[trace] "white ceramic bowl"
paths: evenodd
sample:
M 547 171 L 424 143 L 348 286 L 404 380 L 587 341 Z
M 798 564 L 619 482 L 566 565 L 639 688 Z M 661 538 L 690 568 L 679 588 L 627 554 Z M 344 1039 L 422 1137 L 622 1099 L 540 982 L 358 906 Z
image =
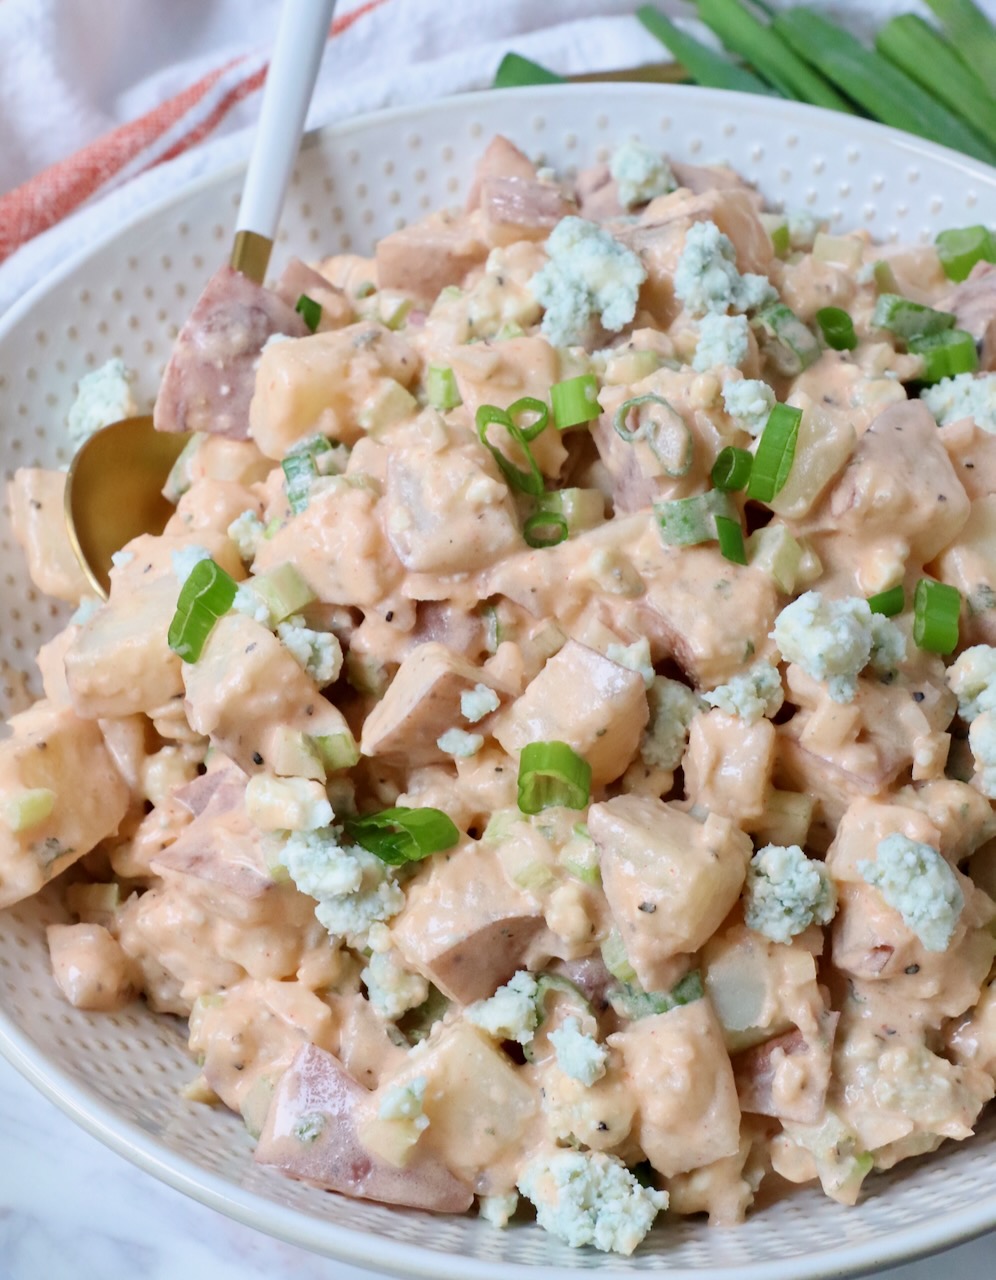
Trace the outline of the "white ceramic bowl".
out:
M 648 1241 L 631 1260 L 568 1249 L 530 1225 L 500 1233 L 473 1217 L 445 1218 L 348 1200 L 296 1184 L 252 1164 L 250 1141 L 238 1117 L 184 1101 L 178 1090 L 196 1071 L 186 1053 L 183 1024 L 137 1005 L 113 1016 L 72 1010 L 57 993 L 49 972 L 42 925 L 61 916 L 53 898 L 41 898 L 3 913 L 0 923 L 0 1048 L 23 1073 L 94 1135 L 158 1177 L 237 1219 L 316 1251 L 405 1276 L 553 1280 L 592 1268 L 608 1279 L 665 1267 L 669 1276 L 764 1280 L 838 1275 L 893 1264 L 996 1226 L 996 1113 L 991 1109 L 976 1138 L 871 1179 L 861 1205 L 848 1210 L 805 1187 L 733 1230 L 711 1230 L 698 1220 L 662 1220 Z M 533 156 L 567 172 L 608 155 L 614 144 L 632 135 L 685 161 L 730 163 L 774 201 L 819 211 L 838 229 L 866 226 L 882 241 L 919 241 L 943 227 L 996 221 L 996 171 L 879 126 L 781 101 L 697 89 L 616 84 L 492 92 L 381 114 L 311 137 L 297 165 L 274 266 L 292 249 L 303 256 L 371 249 L 376 238 L 425 212 L 461 200 L 474 159 L 492 134 L 501 130 Z M 139 372 L 139 393 L 151 402 L 173 337 L 208 275 L 226 257 L 241 173 L 229 170 L 184 190 L 66 265 L 8 314 L 0 327 L 0 445 L 7 476 L 18 465 L 59 465 L 69 461 L 64 420 L 79 375 L 115 353 Z M 0 617 L 0 710 L 9 715 L 37 691 L 32 655 L 64 615 L 32 589 L 4 509 L 0 522 L 3 611 Z

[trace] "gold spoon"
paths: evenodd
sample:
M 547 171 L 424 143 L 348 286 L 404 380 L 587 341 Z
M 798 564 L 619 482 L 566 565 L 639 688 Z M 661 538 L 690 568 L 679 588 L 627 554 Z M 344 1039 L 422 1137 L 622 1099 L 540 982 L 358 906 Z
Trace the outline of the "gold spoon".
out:
M 119 420 L 95 433 L 76 453 L 69 468 L 65 488 L 65 516 L 69 541 L 91 586 L 101 598 L 108 598 L 112 554 L 141 533 L 160 534 L 175 508 L 161 494 L 170 471 L 191 435 L 155 431 L 151 415 Z M 336 0 L 284 0 L 238 215 L 230 266 L 259 285 L 263 282 L 333 12 Z

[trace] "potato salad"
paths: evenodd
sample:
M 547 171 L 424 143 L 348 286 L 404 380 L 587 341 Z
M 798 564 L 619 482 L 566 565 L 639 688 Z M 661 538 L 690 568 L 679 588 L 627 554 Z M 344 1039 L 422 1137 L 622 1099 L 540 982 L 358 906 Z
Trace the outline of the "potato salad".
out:
M 154 406 L 158 429 L 192 433 L 165 487 L 176 509 L 161 535 L 142 534 L 115 554 L 108 600 L 90 594 L 63 529 L 63 472 L 22 468 L 9 488 L 14 524 L 36 584 L 77 610 L 38 656 L 45 697 L 12 719 L 0 749 L 0 907 L 57 883 L 65 920 L 47 931 L 54 980 L 72 1006 L 113 1011 L 136 999 L 190 1027 L 189 1106 L 224 1106 L 242 1115 L 260 1164 L 332 1192 L 441 1213 L 478 1212 L 497 1228 L 531 1219 L 566 1244 L 631 1254 L 661 1213 L 740 1223 L 758 1197 L 810 1182 L 844 1205 L 878 1193 L 873 1172 L 970 1136 L 996 1082 L 996 242 L 984 226 L 942 231 L 934 244 L 886 250 L 807 211 L 774 211 L 729 168 L 682 165 L 629 140 L 602 163 L 566 180 L 497 136 L 479 160 L 465 203 L 384 236 L 373 255 L 290 262 L 271 289 L 222 268 L 180 331 Z M 70 419 L 75 442 L 135 407 L 128 371 L 118 359 L 82 379 Z

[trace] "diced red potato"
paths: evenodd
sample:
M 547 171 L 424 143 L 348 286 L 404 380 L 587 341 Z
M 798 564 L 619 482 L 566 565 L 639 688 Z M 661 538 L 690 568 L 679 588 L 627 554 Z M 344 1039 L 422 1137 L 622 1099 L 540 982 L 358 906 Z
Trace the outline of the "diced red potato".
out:
M 419 1148 L 404 1171 L 373 1155 L 361 1144 L 356 1127 L 356 1111 L 368 1092 L 352 1078 L 334 1056 L 311 1044 L 300 1049 L 276 1090 L 254 1157 L 258 1163 L 277 1167 L 287 1175 L 326 1189 L 356 1197 L 440 1212 L 461 1213 L 470 1207 L 474 1195 L 434 1155 Z
M 504 246 L 524 239 L 542 240 L 547 237 L 560 219 L 577 211 L 573 203 L 567 199 L 556 184 L 515 176 L 488 176 L 481 180 L 481 213 L 485 240 L 492 246 Z
M 212 813 L 210 806 L 186 826 L 175 841 L 152 859 L 152 870 L 160 874 L 170 871 L 206 881 L 242 898 L 257 899 L 273 890 L 274 883 L 263 856 L 259 832 L 250 821 L 243 807 Z
M 612 177 L 608 164 L 603 162 L 580 171 L 575 182 L 575 194 L 579 209 L 580 216 L 590 221 L 601 222 L 620 217 L 626 212 L 619 201 L 617 184 Z
M 71 708 L 40 702 L 8 721 L 13 735 L 0 742 L 0 909 L 36 893 L 41 887 L 92 850 L 100 841 L 116 832 L 129 807 L 129 789 L 117 771 L 95 722 L 78 718 Z M 36 813 L 23 809 L 20 822 L 13 816 L 17 806 L 25 801 L 24 792 L 52 793 L 51 809 L 46 816 L 38 816 L 45 808 L 43 793 L 38 795 Z
M 161 431 L 201 431 L 243 440 L 249 435 L 249 409 L 256 378 L 256 362 L 267 339 L 277 333 L 299 338 L 308 332 L 303 319 L 279 297 L 225 265 L 211 278 L 176 340 L 154 407 L 154 425 Z
M 433 302 L 444 287 L 462 285 L 469 272 L 484 262 L 489 249 L 477 225 L 464 215 L 441 211 L 383 237 L 377 244 L 376 255 L 378 284 L 381 289 L 393 289 L 410 294 L 427 305 Z
M 752 852 L 751 839 L 725 818 L 710 813 L 703 823 L 682 809 L 652 797 L 629 794 L 591 806 L 588 815 L 588 829 L 599 849 L 603 888 L 629 960 L 645 990 L 658 990 L 672 977 L 671 957 L 697 951 L 714 933 L 738 899 Z
M 514 756 L 528 743 L 540 741 L 560 741 L 568 744 L 591 765 L 593 787 L 601 786 L 622 775 L 638 749 L 641 736 L 650 716 L 643 676 L 574 641 L 568 641 L 545 665 L 519 698 L 497 718 L 492 733 L 505 751 Z
M 316 433 L 351 446 L 363 433 L 361 421 L 364 407 L 389 378 L 409 388 L 418 376 L 421 361 L 405 339 L 380 325 L 364 322 L 327 332 L 306 335 L 299 341 L 270 344 L 259 358 L 252 401 L 249 410 L 250 433 L 264 456 L 280 461 L 296 442 Z
M 948 453 L 957 476 L 971 502 L 996 494 L 996 435 L 981 429 L 973 419 L 967 418 L 938 429 L 938 436 Z
M 305 510 L 291 519 L 270 538 L 261 542 L 252 567 L 258 575 L 288 562 L 296 568 L 318 599 L 329 604 L 368 608 L 386 597 L 398 583 L 403 571 L 383 530 L 377 496 L 367 488 L 341 483 L 313 492 Z
M 316 331 L 324 332 L 351 324 L 355 318 L 353 305 L 343 289 L 333 284 L 325 276 L 296 257 L 291 257 L 272 291 L 294 310 L 303 294 L 321 306 L 321 315 Z
M 335 287 L 341 289 L 352 297 L 358 296 L 358 291 L 371 285 L 376 288 L 377 282 L 376 263 L 374 259 L 352 254 L 339 254 L 323 259 L 319 265 L 319 270 L 323 277 Z
M 645 594 L 633 603 L 639 632 L 648 636 L 655 661 L 671 654 L 698 688 L 712 688 L 739 673 L 747 660 L 768 660 L 775 651 L 769 635 L 781 604 L 771 575 L 756 569 L 738 566 L 725 559 L 715 545 L 695 546 L 661 547 L 653 566 L 640 567 L 648 586 Z
M 892 544 L 897 562 L 919 566 L 929 563 L 959 534 L 969 516 L 969 502 L 938 433 L 936 422 L 921 400 L 904 400 L 883 409 L 860 438 L 848 464 L 812 516 L 812 527 L 854 537 L 867 560 L 869 544 L 877 542 Z
M 207 1083 L 229 1108 L 243 1113 L 254 1134 L 258 1137 L 268 1104 L 279 1079 L 303 1045 L 311 1044 L 329 1052 L 334 1048 L 335 1036 L 332 1011 L 328 1004 L 298 982 L 245 979 L 229 989 L 199 1001 L 190 1018 L 189 1049 L 199 1057 Z
M 383 1077 L 400 1069 L 405 1060 L 407 1050 L 393 1041 L 388 1033 L 387 1026 L 374 1010 L 369 1001 L 360 994 L 341 996 L 330 993 L 326 997 L 336 1017 L 338 1042 L 334 1051 L 350 1075 L 366 1088 L 375 1089 Z
M 685 188 L 697 196 L 716 190 L 736 190 L 746 193 L 759 211 L 763 208 L 763 197 L 749 183 L 733 170 L 724 165 L 699 166 L 671 160 L 671 169 L 680 188 Z
M 609 1038 L 610 1045 L 621 1050 L 633 1093 L 639 1099 L 634 1136 L 651 1164 L 666 1178 L 736 1153 L 739 1147 L 740 1111 L 732 1067 L 724 1046 L 721 1030 L 707 998 L 641 1019 Z
M 976 498 L 971 504 L 968 518 L 958 535 L 942 550 L 931 568 L 940 580 L 957 588 L 966 602 L 961 612 L 959 641 L 964 646 L 979 644 L 996 645 L 996 495 Z
M 8 486 L 12 530 L 25 555 L 32 582 L 42 593 L 75 604 L 91 590 L 67 535 L 64 514 L 65 472 L 39 468 L 18 468 Z
M 49 925 L 46 931 L 54 979 L 70 1005 L 80 1009 L 109 1012 L 122 1008 L 135 996 L 131 963 L 117 941 L 104 926 L 93 923 L 80 923 L 71 925 L 59 924 Z
M 284 727 L 314 735 L 349 731 L 341 714 L 319 692 L 318 687 L 289 651 L 267 627 L 235 611 L 219 619 L 208 638 L 197 663 L 184 663 L 181 677 L 186 693 L 186 712 L 192 729 L 210 738 L 213 745 L 249 775 L 266 769 L 266 756 L 275 730 Z
M 972 334 L 980 348 L 980 369 L 993 370 L 996 366 L 996 265 L 980 260 L 972 269 L 968 277 L 931 305 L 938 309 L 954 313 L 956 327 Z
M 540 941 L 546 927 L 539 904 L 529 895 L 507 880 L 493 846 L 466 842 L 448 854 L 437 856 L 424 874 L 408 890 L 406 904 L 391 926 L 394 941 L 407 963 L 435 984 L 445 995 L 464 1004 L 490 996 L 519 969 L 525 967 L 530 950 Z
M 485 568 L 524 544 L 512 496 L 486 449 L 475 440 L 468 439 L 438 450 L 431 444 L 414 444 L 389 456 L 383 521 L 391 547 L 401 564 L 413 573 L 453 574 L 470 573 Z
M 195 817 L 201 815 L 210 806 L 212 813 L 227 811 L 237 807 L 243 800 L 245 790 L 246 776 L 237 768 L 223 767 L 213 769 L 173 792 L 173 799 L 185 808 Z
M 412 650 L 403 661 L 386 693 L 364 722 L 361 745 L 362 754 L 411 768 L 449 761 L 451 757 L 437 746 L 437 739 L 454 727 L 472 728 L 461 712 L 460 697 L 480 683 L 494 691 L 501 702 L 507 701 L 510 692 L 480 668 L 438 643 L 425 643 Z
M 765 1115 L 806 1124 L 817 1124 L 823 1114 L 830 1081 L 833 1044 L 839 1013 L 829 1013 L 823 1016 L 819 1037 L 807 1037 L 798 1027 L 746 1050 L 732 1060 L 741 1109 L 748 1113 Z
M 996 980 L 990 980 L 983 988 L 977 1005 L 944 1032 L 944 1038 L 948 1055 L 957 1064 L 976 1068 L 987 1073 L 996 1080 Z
M 537 168 L 521 150 L 503 135 L 498 134 L 493 137 L 476 163 L 466 202 L 466 210 L 469 214 L 480 206 L 482 183 L 488 178 L 514 178 L 524 180 L 536 180 Z
M 66 678 L 74 707 L 80 716 L 117 718 L 158 708 L 182 692 L 181 659 L 168 647 L 167 634 L 176 609 L 179 584 L 171 574 L 165 574 L 134 588 L 128 595 L 112 589 L 112 598 L 78 629 L 65 655 Z
M 770 721 L 765 718 L 750 726 L 739 718 L 715 709 L 703 715 L 696 716 L 691 723 L 688 748 L 683 761 L 687 797 L 694 803 L 731 819 L 740 825 L 748 824 L 764 812 L 776 751 L 776 731 Z

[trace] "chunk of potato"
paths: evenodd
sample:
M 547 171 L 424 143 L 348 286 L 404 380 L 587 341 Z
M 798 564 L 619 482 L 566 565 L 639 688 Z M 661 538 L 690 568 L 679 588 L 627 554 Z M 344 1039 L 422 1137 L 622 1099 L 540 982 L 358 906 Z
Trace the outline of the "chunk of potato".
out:
M 32 582 L 45 594 L 75 604 L 91 589 L 69 541 L 63 512 L 66 477 L 65 472 L 36 468 L 18 468 L 8 488 L 13 532 L 25 553 Z

